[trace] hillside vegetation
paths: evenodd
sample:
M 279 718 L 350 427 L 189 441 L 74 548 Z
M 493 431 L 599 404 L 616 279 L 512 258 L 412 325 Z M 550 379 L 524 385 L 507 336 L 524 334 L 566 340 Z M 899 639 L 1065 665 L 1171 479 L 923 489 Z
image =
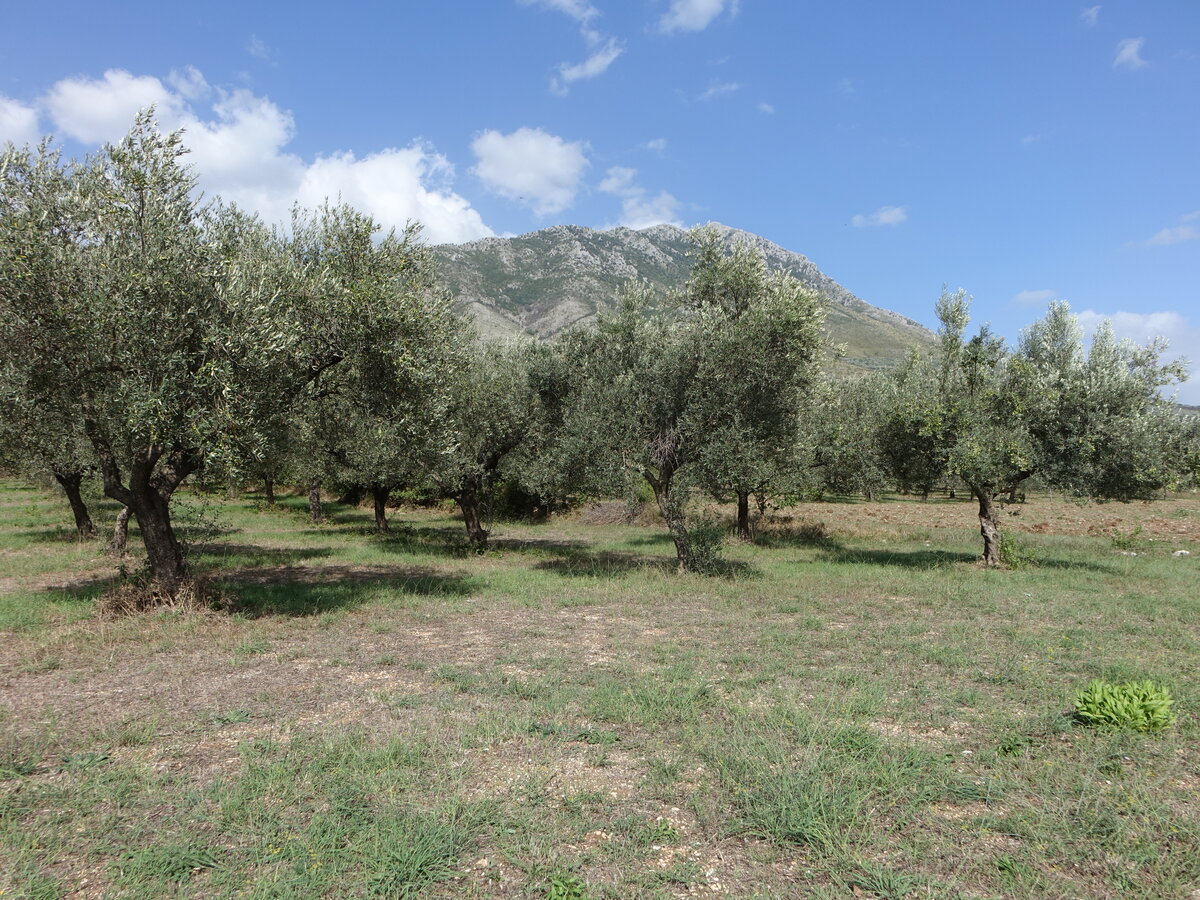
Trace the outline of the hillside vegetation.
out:
M 489 238 L 461 245 L 444 245 L 433 248 L 441 276 L 462 309 L 472 312 L 483 335 L 498 336 L 525 333 L 544 338 L 553 337 L 575 324 L 591 320 L 599 310 L 612 309 L 626 282 L 645 279 L 659 293 L 682 289 L 690 273 L 692 247 L 686 230 L 666 224 L 639 230 L 620 228 L 601 231 L 579 226 L 556 226 L 514 238 Z M 933 333 L 914 321 L 862 301 L 819 270 L 807 257 L 787 250 L 753 233 L 714 224 L 728 249 L 743 243 L 762 253 L 769 270 L 792 275 L 827 303 L 827 331 L 832 341 L 845 346 L 844 366 L 858 370 L 890 367 L 905 356 L 911 347 L 926 348 L 934 343 Z

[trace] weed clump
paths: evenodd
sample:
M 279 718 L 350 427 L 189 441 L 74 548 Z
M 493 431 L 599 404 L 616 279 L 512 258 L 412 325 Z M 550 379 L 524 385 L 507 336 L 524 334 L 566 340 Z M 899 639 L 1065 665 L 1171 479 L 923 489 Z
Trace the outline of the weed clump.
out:
M 198 611 L 225 608 L 230 605 L 231 600 L 203 579 L 190 579 L 180 583 L 172 592 L 145 575 L 135 575 L 119 582 L 96 599 L 96 610 L 99 618 L 110 619 L 151 611 Z
M 1121 728 L 1144 732 L 1159 731 L 1170 727 L 1177 718 L 1171 708 L 1174 702 L 1167 689 L 1149 680 L 1114 684 L 1096 679 L 1077 695 L 1074 702 L 1076 718 L 1084 724 L 1095 727 Z

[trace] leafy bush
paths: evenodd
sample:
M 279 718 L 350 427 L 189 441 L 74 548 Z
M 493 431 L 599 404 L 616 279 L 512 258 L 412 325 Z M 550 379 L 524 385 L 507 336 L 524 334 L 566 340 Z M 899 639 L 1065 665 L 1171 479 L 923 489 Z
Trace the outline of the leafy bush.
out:
M 699 574 L 707 575 L 720 574 L 723 570 L 721 554 L 727 531 L 726 526 L 722 523 L 708 518 L 698 520 L 688 528 L 690 563 L 691 570 Z
M 1028 544 L 1014 535 L 1003 533 L 1000 536 L 1000 560 L 1004 565 L 1014 569 L 1018 569 L 1037 562 L 1037 557 Z
M 1114 531 L 1111 537 L 1111 541 L 1112 545 L 1115 549 L 1129 552 L 1140 550 L 1145 548 L 1145 542 L 1142 538 L 1143 526 L 1140 524 L 1127 534 L 1119 531 Z
M 1174 702 L 1167 689 L 1148 680 L 1118 684 L 1095 680 L 1077 695 L 1074 702 L 1077 718 L 1084 723 L 1096 727 L 1125 728 L 1145 732 L 1162 730 L 1172 725 L 1176 717 L 1171 708 Z
M 585 883 L 577 877 L 572 875 L 552 874 L 547 886 L 546 900 L 588 900 Z

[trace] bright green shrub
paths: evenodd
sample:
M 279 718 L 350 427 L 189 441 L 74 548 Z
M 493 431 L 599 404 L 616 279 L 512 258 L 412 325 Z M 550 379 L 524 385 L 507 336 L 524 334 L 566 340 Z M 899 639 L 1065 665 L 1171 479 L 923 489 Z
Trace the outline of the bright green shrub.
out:
M 1148 680 L 1118 684 L 1095 680 L 1077 695 L 1074 703 L 1077 717 L 1086 724 L 1097 727 L 1126 728 L 1142 732 L 1159 731 L 1172 725 L 1176 717 L 1171 708 L 1174 702 L 1167 689 Z

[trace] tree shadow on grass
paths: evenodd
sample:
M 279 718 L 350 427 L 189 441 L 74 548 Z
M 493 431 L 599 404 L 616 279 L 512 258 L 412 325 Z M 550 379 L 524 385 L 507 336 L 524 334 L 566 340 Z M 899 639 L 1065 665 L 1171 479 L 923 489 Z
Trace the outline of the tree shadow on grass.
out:
M 216 569 L 229 568 L 273 567 L 294 565 L 308 560 L 325 558 L 332 555 L 332 549 L 321 547 L 285 548 L 273 548 L 250 545 L 214 543 L 210 544 L 192 544 L 187 547 L 188 558 L 203 570 L 211 567 Z
M 556 559 L 541 561 L 533 568 L 569 577 L 597 578 L 606 577 L 619 577 L 631 572 L 646 571 L 656 571 L 672 574 L 678 572 L 678 563 L 676 557 L 645 556 L 637 554 L 615 551 L 591 552 L 581 550 L 562 554 Z M 740 560 L 719 559 L 713 562 L 707 575 L 730 579 L 755 577 L 761 574 L 756 568 Z
M 850 548 L 829 539 L 820 545 L 828 560 L 841 563 L 892 566 L 920 570 L 932 570 L 965 563 L 980 564 L 980 554 L 935 549 L 903 550 Z M 1027 561 L 1021 568 L 1072 569 L 1115 575 L 1116 569 L 1108 565 L 1084 561 L 1049 558 L 1038 556 Z
M 457 597 L 472 594 L 478 589 L 479 580 L 471 576 L 421 567 L 398 569 L 359 569 L 343 566 L 324 566 L 319 568 L 291 567 L 246 572 L 224 579 L 223 583 L 233 594 L 233 610 L 248 617 L 279 616 L 303 617 L 339 610 L 352 609 L 391 595 L 419 598 Z

